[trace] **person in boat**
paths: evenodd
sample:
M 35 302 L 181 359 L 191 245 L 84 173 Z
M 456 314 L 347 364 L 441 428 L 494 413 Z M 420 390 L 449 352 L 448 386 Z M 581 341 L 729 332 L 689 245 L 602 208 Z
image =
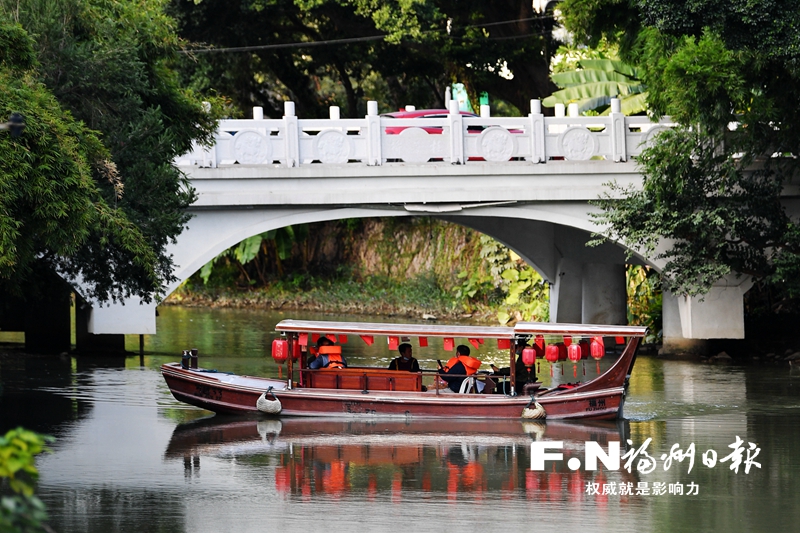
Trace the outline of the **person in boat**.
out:
M 323 346 L 333 346 L 334 342 L 326 336 L 322 336 L 317 340 L 316 347 L 310 348 L 309 355 L 306 362 L 306 367 L 311 368 L 312 362 L 316 360 L 319 354 L 319 348 Z
M 317 354 L 315 358 L 309 361 L 308 369 L 333 368 L 347 368 L 347 363 L 341 352 L 341 346 L 336 346 L 331 340 L 326 337 L 320 337 L 317 344 Z
M 420 367 L 418 361 L 412 355 L 412 344 L 404 343 L 397 348 L 400 356 L 392 360 L 388 368 L 390 370 L 401 370 L 413 372 L 420 372 Z
M 448 384 L 448 388 L 454 392 L 458 393 L 465 379 L 469 376 L 476 374 L 481 364 L 480 360 L 470 356 L 470 349 L 465 345 L 459 345 L 456 350 L 456 356 L 450 359 L 438 372 L 441 378 Z M 479 392 L 483 389 L 483 383 L 478 382 Z
M 536 373 L 535 366 L 531 368 L 529 380 L 528 367 L 527 369 L 522 359 L 522 351 L 529 346 L 528 342 L 521 340 L 517 340 L 515 347 L 515 352 L 517 356 L 515 363 L 515 389 L 519 392 L 523 391 L 526 383 L 536 381 Z M 510 376 L 510 367 L 499 368 L 491 364 L 493 375 L 504 376 Z

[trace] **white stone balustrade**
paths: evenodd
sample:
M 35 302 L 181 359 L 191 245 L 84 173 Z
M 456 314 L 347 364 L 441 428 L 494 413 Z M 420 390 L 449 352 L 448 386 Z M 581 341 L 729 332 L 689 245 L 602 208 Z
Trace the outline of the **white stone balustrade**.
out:
M 656 133 L 672 125 L 668 118 L 655 123 L 644 117 L 627 117 L 619 113 L 619 100 L 612 100 L 612 114 L 601 117 L 581 117 L 572 112 L 566 114 L 563 105 L 556 108 L 556 117 L 544 117 L 539 100 L 531 100 L 531 114 L 526 117 L 491 117 L 488 109 L 482 110 L 482 117 L 463 116 L 451 101 L 450 113 L 441 118 L 401 119 L 377 115 L 377 102 L 369 101 L 366 118 L 340 119 L 338 107 L 332 107 L 329 119 L 300 119 L 294 115 L 294 102 L 285 102 L 284 117 L 280 119 L 264 119 L 262 108 L 254 108 L 254 119 L 222 120 L 213 147 L 207 148 L 195 145 L 190 153 L 177 158 L 177 165 L 214 168 L 230 165 L 280 165 L 284 167 L 355 164 L 375 166 L 399 163 L 440 163 L 467 164 L 471 161 L 511 164 L 556 163 L 564 161 L 608 160 L 622 163 L 639 154 Z

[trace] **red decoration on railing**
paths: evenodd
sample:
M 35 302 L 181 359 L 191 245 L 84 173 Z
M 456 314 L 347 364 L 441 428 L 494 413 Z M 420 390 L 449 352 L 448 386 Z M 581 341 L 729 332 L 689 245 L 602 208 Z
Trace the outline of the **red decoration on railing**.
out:
M 428 345 L 428 341 L 427 337 L 419 337 L 419 346 L 422 347 L 427 347 Z
M 296 341 L 292 343 L 292 358 L 296 360 L 300 359 L 301 355 L 301 350 L 299 342 Z
M 533 344 L 532 347 L 535 353 L 536 359 L 540 359 L 544 358 L 545 354 L 545 349 L 542 345 L 540 348 L 539 344 Z
M 346 344 L 348 341 L 348 336 L 346 335 L 338 335 L 338 340 L 339 344 Z
M 306 333 L 300 333 L 298 337 L 298 344 L 301 346 L 308 346 L 308 334 Z
M 374 343 L 374 336 L 368 335 L 360 335 L 360 338 L 369 346 L 373 345 Z
M 476 348 L 474 349 L 478 349 L 480 348 L 480 344 L 482 344 L 482 339 L 473 338 L 469 338 L 468 341 Z
M 452 351 L 454 348 L 454 338 L 444 338 L 444 350 L 448 351 Z
M 311 342 L 314 344 L 316 344 L 320 337 L 320 334 L 316 333 L 312 333 L 311 336 Z
M 542 352 L 543 354 L 546 346 L 545 340 L 543 335 L 536 335 L 535 338 L 535 344 L 541 348 Z
M 397 349 L 399 345 L 399 337 L 395 336 L 389 336 L 388 339 L 388 346 L 390 350 L 397 350 Z

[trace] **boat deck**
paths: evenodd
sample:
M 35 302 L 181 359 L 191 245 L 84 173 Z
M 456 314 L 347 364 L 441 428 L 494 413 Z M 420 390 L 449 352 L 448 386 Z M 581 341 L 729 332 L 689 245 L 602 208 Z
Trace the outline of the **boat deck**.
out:
M 256 390 L 262 392 L 271 385 L 275 390 L 284 390 L 286 387 L 286 382 L 282 380 L 242 375 L 238 375 L 230 373 L 207 369 L 183 369 L 179 363 L 167 363 L 164 367 L 173 367 L 189 373 L 208 383 L 220 383 L 231 386 Z

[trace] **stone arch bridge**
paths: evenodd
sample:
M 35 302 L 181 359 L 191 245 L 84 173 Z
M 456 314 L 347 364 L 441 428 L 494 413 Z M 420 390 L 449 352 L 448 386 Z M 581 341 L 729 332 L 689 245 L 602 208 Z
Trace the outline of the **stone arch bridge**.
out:
M 598 209 L 588 203 L 608 191 L 607 183 L 641 186 L 634 156 L 670 121 L 654 123 L 643 117 L 624 117 L 615 101 L 608 117 L 580 117 L 557 108 L 555 117 L 544 117 L 538 101 L 533 101 L 527 117 L 491 117 L 485 108 L 480 118 L 461 114 L 455 107 L 428 118 L 401 119 L 378 115 L 376 102 L 370 102 L 366 118 L 340 120 L 337 108 L 331 108 L 331 119 L 297 119 L 292 102 L 286 102 L 284 118 L 264 119 L 260 108 L 254 108 L 254 119 L 221 121 L 214 147 L 196 149 L 178 160 L 199 197 L 190 209 L 192 219 L 171 249 L 180 283 L 218 254 L 249 236 L 288 225 L 346 218 L 400 216 L 430 216 L 471 227 L 495 238 L 514 250 L 551 283 L 551 320 L 559 322 L 626 323 L 625 249 L 612 243 L 592 248 L 585 246 L 590 234 L 599 230 L 590 217 Z M 734 278 L 721 281 L 704 299 L 664 296 L 664 344 L 676 347 L 696 339 L 744 337 L 742 297 L 751 282 Z M 93 306 L 89 318 L 89 332 L 97 334 L 156 333 L 154 306 L 131 301 L 123 305 Z M 633 261 L 659 268 L 663 266 L 635 256 Z

